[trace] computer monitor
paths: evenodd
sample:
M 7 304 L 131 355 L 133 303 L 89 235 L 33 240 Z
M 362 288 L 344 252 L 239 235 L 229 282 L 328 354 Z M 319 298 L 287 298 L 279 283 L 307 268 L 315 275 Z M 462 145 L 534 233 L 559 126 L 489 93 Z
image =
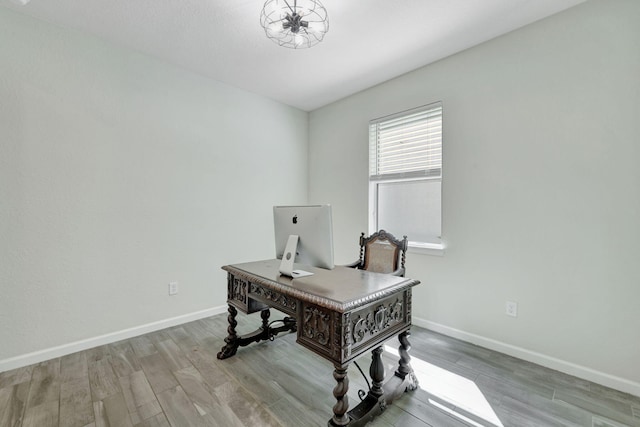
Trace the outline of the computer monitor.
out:
M 333 252 L 332 223 L 331 205 L 310 205 L 308 206 L 273 206 L 276 254 L 277 259 L 282 259 L 291 236 L 298 236 L 297 245 L 295 249 L 295 258 L 290 261 L 326 269 L 334 269 Z M 301 277 L 298 275 L 281 271 L 281 273 L 294 277 Z

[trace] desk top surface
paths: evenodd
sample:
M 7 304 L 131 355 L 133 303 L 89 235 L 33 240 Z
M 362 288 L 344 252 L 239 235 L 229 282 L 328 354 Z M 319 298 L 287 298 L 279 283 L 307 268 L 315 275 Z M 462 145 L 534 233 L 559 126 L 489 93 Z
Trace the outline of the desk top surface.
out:
M 251 281 L 267 287 L 275 291 L 337 311 L 344 312 L 380 299 L 399 291 L 420 284 L 417 280 L 385 274 L 374 273 L 342 266 L 337 266 L 332 270 L 327 270 L 295 263 L 295 268 L 313 272 L 314 275 L 293 279 L 279 274 L 280 259 L 273 259 L 225 266 L 221 268 L 232 274 L 243 277 Z

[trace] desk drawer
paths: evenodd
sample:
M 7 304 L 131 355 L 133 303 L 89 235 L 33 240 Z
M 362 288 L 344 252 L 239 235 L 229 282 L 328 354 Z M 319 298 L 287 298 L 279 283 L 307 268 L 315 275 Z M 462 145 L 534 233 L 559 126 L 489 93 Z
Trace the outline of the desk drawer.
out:
M 251 282 L 245 279 L 236 277 L 232 274 L 228 274 L 228 297 L 227 302 L 231 304 L 241 311 L 248 314 L 263 310 L 269 308 L 269 305 L 264 304 L 261 302 L 251 298 L 250 290 L 253 285 Z
M 249 285 L 249 300 L 266 307 L 270 307 L 295 317 L 298 303 L 296 299 L 258 284 L 250 282 Z
M 304 302 L 298 315 L 298 333 L 297 342 L 316 353 L 338 364 L 345 365 L 365 352 L 378 346 L 391 337 L 408 329 L 411 324 L 411 289 L 405 289 L 378 301 L 358 308 L 350 312 L 341 313 L 313 304 Z

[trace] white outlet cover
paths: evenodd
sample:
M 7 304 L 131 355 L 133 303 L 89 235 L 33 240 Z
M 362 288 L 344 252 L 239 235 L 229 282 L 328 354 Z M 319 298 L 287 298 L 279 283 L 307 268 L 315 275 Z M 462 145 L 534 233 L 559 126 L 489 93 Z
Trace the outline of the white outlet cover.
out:
M 507 301 L 506 304 L 505 312 L 508 316 L 517 317 L 517 302 L 509 301 Z
M 178 282 L 170 282 L 169 285 L 169 295 L 174 295 L 178 293 Z

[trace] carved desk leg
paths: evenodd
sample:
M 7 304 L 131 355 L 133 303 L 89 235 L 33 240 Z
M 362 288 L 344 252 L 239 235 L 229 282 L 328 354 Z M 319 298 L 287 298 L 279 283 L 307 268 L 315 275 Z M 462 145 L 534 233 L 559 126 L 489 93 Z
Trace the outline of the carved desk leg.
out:
M 232 356 L 236 353 L 239 343 L 238 337 L 235 328 L 237 325 L 236 317 L 237 315 L 237 309 L 229 303 L 228 308 L 228 321 L 229 325 L 227 329 L 228 335 L 224 340 L 226 344 L 217 355 L 217 359 L 224 359 Z
M 405 331 L 398 336 L 400 342 L 399 353 L 400 358 L 398 370 L 397 370 L 395 375 L 405 380 L 406 386 L 406 391 L 414 391 L 418 386 L 418 381 L 412 368 L 410 365 L 410 361 L 409 350 L 412 348 L 408 339 L 410 335 L 410 331 Z
M 381 397 L 384 393 L 383 389 L 383 385 L 385 374 L 384 364 L 383 363 L 381 357 L 383 350 L 382 346 L 375 348 L 372 352 L 372 360 L 370 368 L 370 376 L 372 380 L 372 386 L 370 390 L 370 394 L 376 398 Z
M 393 376 L 389 378 L 383 387 L 384 391 L 384 404 L 388 405 L 402 396 L 405 392 L 417 389 L 418 385 L 418 381 L 410 364 L 410 360 L 409 351 L 411 347 L 408 338 L 411 332 L 407 331 L 401 333 L 398 337 L 400 342 L 399 353 L 400 358 L 398 367 Z
M 269 323 L 270 311 L 269 309 L 261 310 L 262 328 L 264 331 L 268 331 L 269 327 Z
M 347 394 L 349 386 L 349 383 L 347 373 L 347 367 L 342 368 L 335 365 L 334 375 L 333 373 L 334 378 L 337 382 L 337 384 L 333 391 L 333 394 L 337 401 L 333 408 L 334 415 L 328 424 L 330 427 L 337 426 L 344 426 L 349 424 L 349 417 L 347 414 L 349 403 Z
M 296 330 L 296 322 L 294 318 L 290 317 L 286 317 L 280 321 L 284 324 L 275 328 L 271 327 L 269 323 L 270 313 L 270 309 L 265 309 L 261 311 L 262 325 L 256 330 L 250 333 L 240 336 L 237 333 L 235 328 L 237 324 L 236 318 L 238 311 L 233 305 L 229 304 L 228 313 L 229 311 L 228 319 L 229 325 L 227 329 L 228 335 L 224 340 L 226 343 L 217 355 L 217 359 L 225 359 L 235 355 L 239 347 L 243 347 L 255 342 L 272 339 L 281 332 Z
M 385 374 L 385 370 L 381 355 L 384 347 L 380 346 L 372 350 L 372 359 L 369 372 L 372 380 L 372 384 L 366 397 L 348 413 L 349 421 L 349 426 L 359 427 L 364 426 L 385 410 L 387 405 L 386 384 L 384 384 Z M 398 381 L 402 381 L 394 376 Z

